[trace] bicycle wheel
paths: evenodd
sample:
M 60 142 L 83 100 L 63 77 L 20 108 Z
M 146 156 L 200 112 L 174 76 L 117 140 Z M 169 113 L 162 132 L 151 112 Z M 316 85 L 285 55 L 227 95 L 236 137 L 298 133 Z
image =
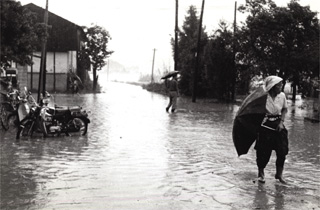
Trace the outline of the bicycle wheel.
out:
M 16 113 L 12 113 L 8 115 L 7 114 L 7 119 L 4 121 L 1 122 L 3 123 L 2 126 L 3 126 L 5 130 L 10 130 L 8 129 L 13 128 L 17 126 L 18 124 L 18 118 Z
M 18 118 L 17 113 L 13 113 L 8 116 L 8 121 L 7 119 L 9 126 L 9 128 L 16 127 L 18 126 L 19 122 Z
M 9 129 L 8 116 L 8 112 L 6 111 L 6 107 L 2 105 L 0 111 L 0 115 L 1 125 L 4 130 L 8 130 Z

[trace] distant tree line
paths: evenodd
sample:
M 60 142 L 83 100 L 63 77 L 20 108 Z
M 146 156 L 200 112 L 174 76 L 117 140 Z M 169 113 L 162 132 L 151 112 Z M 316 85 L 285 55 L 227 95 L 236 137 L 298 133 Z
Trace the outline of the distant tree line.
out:
M 246 20 L 238 28 L 229 27 L 226 22 L 221 21 L 219 24 L 219 29 L 214 31 L 209 36 L 205 31 L 205 27 L 202 28 L 201 46 L 201 50 L 197 82 L 197 95 L 200 97 L 213 97 L 225 100 L 232 100 L 232 88 L 236 87 L 236 94 L 244 94 L 248 93 L 250 80 L 256 75 L 277 75 L 281 77 L 286 81 L 292 82 L 293 92 L 293 98 L 297 92 L 296 86 L 302 91 L 311 86 L 319 88 L 319 21 L 317 17 L 317 13 L 310 10 L 309 6 L 301 6 L 297 0 L 293 0 L 285 7 L 279 7 L 271 0 L 259 0 L 253 1 L 247 0 L 245 4 L 237 8 L 239 12 L 248 14 Z M 179 61 L 177 69 L 181 71 L 180 89 L 182 94 L 191 95 L 193 86 L 193 72 L 195 68 L 195 54 L 197 51 L 197 36 L 199 23 L 199 19 L 197 15 L 196 7 L 190 6 L 179 34 L 178 46 L 179 50 Z M 172 47 L 174 54 L 174 39 L 171 39 Z M 306 96 L 310 96 L 311 92 L 306 90 Z

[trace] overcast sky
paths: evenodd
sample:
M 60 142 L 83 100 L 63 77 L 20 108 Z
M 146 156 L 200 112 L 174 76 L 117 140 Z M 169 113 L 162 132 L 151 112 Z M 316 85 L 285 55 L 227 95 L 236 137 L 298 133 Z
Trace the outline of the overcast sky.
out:
M 174 36 L 175 12 L 175 0 L 49 0 L 48 7 L 49 11 L 74 23 L 81 26 L 89 26 L 93 23 L 103 27 L 109 32 L 112 38 L 109 45 L 109 49 L 115 51 L 110 58 L 120 63 L 125 66 L 139 66 L 141 72 L 150 72 L 152 67 L 153 49 L 156 48 L 155 59 L 155 64 L 154 68 L 162 70 L 164 66 L 170 66 L 172 70 L 174 65 L 170 42 L 170 36 Z M 206 26 L 206 31 L 210 34 L 213 30 L 218 28 L 218 22 L 223 19 L 232 25 L 234 17 L 234 12 L 235 0 L 206 0 L 203 19 L 203 25 Z M 202 0 L 179 0 L 179 27 L 181 27 L 188 9 L 190 5 L 195 5 L 198 9 L 198 14 L 200 14 Z M 300 4 L 304 6 L 309 5 L 312 11 L 320 12 L 320 0 L 300 0 Z M 20 0 L 22 5 L 33 3 L 41 7 L 45 8 L 46 0 Z M 278 6 L 285 6 L 290 0 L 274 0 Z M 237 15 L 237 23 L 246 18 L 238 12 Z M 245 3 L 245 0 L 237 0 L 237 6 Z

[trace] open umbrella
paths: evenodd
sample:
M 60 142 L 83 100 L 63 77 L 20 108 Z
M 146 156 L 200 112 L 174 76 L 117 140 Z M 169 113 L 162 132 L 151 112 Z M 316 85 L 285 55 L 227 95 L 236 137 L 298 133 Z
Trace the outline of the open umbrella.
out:
M 160 78 L 163 79 L 167 79 L 173 76 L 178 74 L 180 72 L 178 71 L 173 71 L 169 72 L 162 77 Z
M 83 86 L 83 85 L 82 81 L 78 75 L 74 74 L 74 80 L 77 80 L 79 84 L 79 85 Z
M 266 106 L 267 96 L 268 92 L 262 87 L 260 87 L 248 96 L 243 102 L 238 111 L 234 120 L 233 127 L 233 131 L 232 133 L 234 145 L 236 149 L 238 156 L 242 155 L 247 153 L 251 146 L 257 138 L 258 131 L 266 112 L 267 114 Z
M 76 80 L 78 84 L 79 85 L 83 87 L 84 86 L 82 81 L 79 76 L 70 70 L 69 70 L 68 74 L 70 75 L 68 75 L 72 80 L 72 82 Z

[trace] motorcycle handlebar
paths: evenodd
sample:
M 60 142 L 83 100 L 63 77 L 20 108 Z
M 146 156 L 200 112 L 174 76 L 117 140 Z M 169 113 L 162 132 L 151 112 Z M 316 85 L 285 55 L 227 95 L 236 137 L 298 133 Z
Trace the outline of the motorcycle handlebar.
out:
M 30 91 L 25 87 L 23 92 L 24 94 L 24 96 L 23 97 L 18 94 L 17 98 L 18 98 L 19 101 L 24 103 L 26 102 L 30 102 L 30 103 L 35 105 L 36 106 L 40 106 L 42 103 L 38 104 L 32 95 L 31 91 Z M 41 95 L 41 101 L 44 102 L 45 99 L 51 98 L 51 96 L 49 92 L 47 91 L 45 91 L 45 96 L 44 98 L 42 94 Z M 17 92 L 18 93 L 20 92 L 16 91 L 13 93 L 11 94 L 13 94 Z

